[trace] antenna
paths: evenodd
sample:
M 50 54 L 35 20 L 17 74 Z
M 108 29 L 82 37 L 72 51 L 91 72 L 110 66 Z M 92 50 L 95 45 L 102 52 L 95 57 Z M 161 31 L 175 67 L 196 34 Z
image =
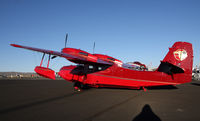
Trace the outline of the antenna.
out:
M 68 36 L 68 33 L 66 33 L 65 44 L 65 48 L 66 48 Z
M 94 55 L 95 46 L 95 42 L 94 40 L 93 49 L 93 53 Z

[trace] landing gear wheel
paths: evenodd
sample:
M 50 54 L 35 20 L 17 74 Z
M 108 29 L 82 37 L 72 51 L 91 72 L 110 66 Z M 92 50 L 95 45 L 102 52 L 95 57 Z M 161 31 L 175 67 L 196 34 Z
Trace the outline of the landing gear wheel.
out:
M 195 73 L 194 75 L 194 79 L 198 81 L 200 78 L 199 79 L 199 74 Z
M 74 86 L 74 91 L 76 92 L 80 92 L 82 90 L 78 87 Z
M 79 82 L 75 82 L 74 85 L 74 90 L 80 92 L 82 89 L 86 89 L 86 85 L 83 84 Z
M 81 84 L 79 82 L 75 82 L 74 85 L 74 90 L 78 92 L 82 91 L 81 90 L 80 86 Z

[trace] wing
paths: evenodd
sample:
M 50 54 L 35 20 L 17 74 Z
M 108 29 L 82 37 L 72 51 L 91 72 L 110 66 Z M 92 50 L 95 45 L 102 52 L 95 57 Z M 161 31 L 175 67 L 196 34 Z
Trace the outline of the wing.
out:
M 94 64 L 102 64 L 109 65 L 113 65 L 113 63 L 109 62 L 99 59 L 98 58 L 96 62 L 94 62 L 88 61 L 86 58 L 80 57 L 73 55 L 69 54 L 56 51 L 49 50 L 37 48 L 25 46 L 14 44 L 9 44 L 14 47 L 26 49 L 39 52 L 48 54 L 53 55 L 54 55 L 66 58 L 66 59 L 70 59 L 77 60 L 77 63 L 86 63 L 91 64 L 89 63 Z

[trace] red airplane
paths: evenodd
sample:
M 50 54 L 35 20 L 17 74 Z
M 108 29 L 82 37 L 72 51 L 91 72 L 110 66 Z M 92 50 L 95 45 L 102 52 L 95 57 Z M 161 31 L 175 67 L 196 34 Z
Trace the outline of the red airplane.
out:
M 73 82 L 75 89 L 80 89 L 86 87 L 112 87 L 121 88 L 138 89 L 147 87 L 167 85 L 176 85 L 184 83 L 190 82 L 192 78 L 193 52 L 192 44 L 187 42 L 176 42 L 169 50 L 169 51 L 165 57 L 161 62 L 159 66 L 155 71 L 137 70 L 132 70 L 130 64 L 125 64 L 121 61 L 112 57 L 106 55 L 98 54 L 91 54 L 85 51 L 79 49 L 71 48 L 63 48 L 61 52 L 36 48 L 14 44 L 10 45 L 16 47 L 40 52 L 44 53 L 40 65 L 35 67 L 35 72 L 44 77 L 52 79 L 55 79 L 55 72 L 49 68 L 49 63 L 50 59 L 51 59 L 51 55 L 55 55 L 52 58 L 54 58 L 57 56 L 63 57 L 72 62 L 76 63 L 78 65 L 63 66 L 58 73 L 62 78 L 68 81 Z M 43 57 L 44 59 L 45 54 L 49 54 L 49 59 L 47 67 L 42 67 Z

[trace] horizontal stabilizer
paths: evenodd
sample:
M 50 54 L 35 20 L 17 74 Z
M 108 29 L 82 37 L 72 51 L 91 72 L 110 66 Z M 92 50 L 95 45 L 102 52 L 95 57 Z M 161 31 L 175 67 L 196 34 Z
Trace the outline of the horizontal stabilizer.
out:
M 166 73 L 170 75 L 178 73 L 184 73 L 184 70 L 181 68 L 177 66 L 174 66 L 174 65 L 167 62 L 161 62 L 161 63 L 157 71 Z

